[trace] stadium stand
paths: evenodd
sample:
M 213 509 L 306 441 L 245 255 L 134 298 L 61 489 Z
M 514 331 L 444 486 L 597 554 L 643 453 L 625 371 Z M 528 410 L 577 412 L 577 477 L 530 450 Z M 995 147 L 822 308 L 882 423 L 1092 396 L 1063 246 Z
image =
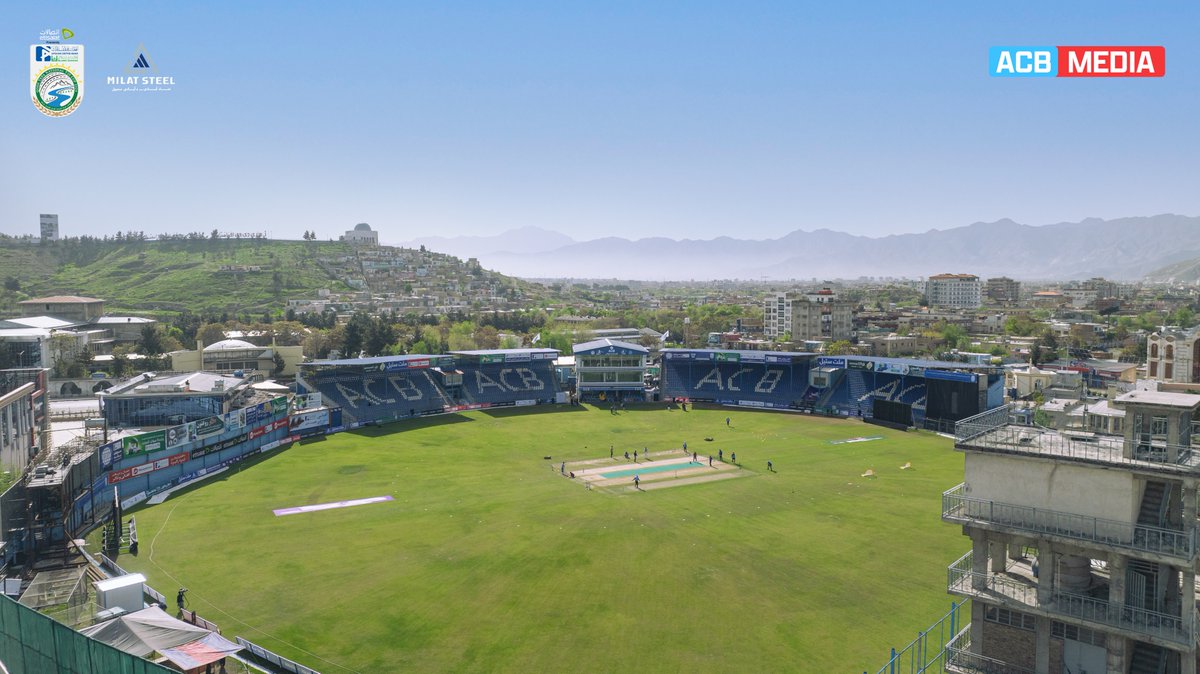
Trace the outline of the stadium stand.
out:
M 519 403 L 526 404 L 551 403 L 556 401 L 559 390 L 554 363 L 560 352 L 553 349 L 500 349 L 494 350 L 459 351 L 452 352 L 456 360 L 456 367 L 462 374 L 461 393 L 463 402 L 470 405 L 505 406 Z
M 808 374 L 812 354 L 752 351 L 736 351 L 665 349 L 663 353 L 661 384 L 662 395 L 667 398 L 679 398 L 747 406 L 797 409 L 804 407 L 806 400 L 811 400 Z
M 320 392 L 327 405 L 340 407 L 343 411 L 343 423 L 349 425 L 379 422 L 443 412 L 455 404 L 430 373 L 429 369 L 433 364 L 452 365 L 452 358 L 445 356 L 410 355 L 402 356 L 323 361 L 302 364 L 298 377 L 298 392 Z

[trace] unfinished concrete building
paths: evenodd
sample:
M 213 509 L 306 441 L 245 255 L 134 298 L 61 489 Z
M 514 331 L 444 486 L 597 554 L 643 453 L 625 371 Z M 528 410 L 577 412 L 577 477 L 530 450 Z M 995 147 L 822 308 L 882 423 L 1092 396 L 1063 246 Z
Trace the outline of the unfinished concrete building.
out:
M 1004 407 L 958 422 L 955 447 L 965 454 L 965 481 L 943 494 L 943 520 L 961 525 L 972 549 L 948 568 L 948 592 L 972 600 L 971 623 L 950 644 L 948 672 L 1010 674 L 1040 673 L 1193 674 L 1197 671 L 1198 628 L 1196 586 L 1197 483 L 1200 478 L 1200 446 L 1194 447 L 1200 395 L 1135 389 L 1113 401 L 1126 412 L 1124 438 L 1050 430 L 1018 423 Z

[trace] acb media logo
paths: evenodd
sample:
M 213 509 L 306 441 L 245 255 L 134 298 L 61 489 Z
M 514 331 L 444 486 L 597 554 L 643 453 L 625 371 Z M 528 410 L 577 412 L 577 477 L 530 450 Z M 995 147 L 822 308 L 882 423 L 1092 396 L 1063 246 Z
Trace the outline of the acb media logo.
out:
M 989 75 L 997 77 L 1163 77 L 1165 73 L 1165 48 L 1161 46 L 999 46 L 989 48 Z

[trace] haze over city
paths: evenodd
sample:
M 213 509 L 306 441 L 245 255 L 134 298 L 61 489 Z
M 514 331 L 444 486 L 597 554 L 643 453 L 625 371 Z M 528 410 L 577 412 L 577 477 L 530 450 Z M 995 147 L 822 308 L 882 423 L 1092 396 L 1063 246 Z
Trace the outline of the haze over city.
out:
M 596 6 L 554 3 L 435 5 L 362 3 L 347 7 L 306 4 L 99 7 L 85 3 L 10 6 L 0 32 L 6 45 L 33 45 L 43 29 L 66 26 L 87 49 L 86 95 L 77 113 L 49 120 L 30 106 L 24 58 L 15 47 L 0 74 L 7 94 L 0 103 L 0 233 L 36 234 L 38 212 L 60 213 L 64 235 L 206 231 L 268 232 L 274 238 L 298 238 L 303 230 L 333 239 L 357 222 L 369 221 L 386 244 L 427 236 L 490 235 L 518 227 L 541 227 L 581 241 L 608 236 L 706 239 L 724 235 L 763 239 L 822 228 L 874 237 L 1004 219 L 1035 225 L 1085 219 L 1200 213 L 1200 194 L 1194 187 L 1200 144 L 1192 117 L 1198 105 L 1196 6 L 1101 3 L 912 6 L 765 2 L 719 6 L 660 7 L 631 2 Z M 1167 77 L 1148 80 L 1003 80 L 986 76 L 987 49 L 996 44 L 1156 44 L 1167 46 Z M 167 96 L 133 96 L 107 90 L 105 77 L 122 74 L 140 47 L 177 85 Z

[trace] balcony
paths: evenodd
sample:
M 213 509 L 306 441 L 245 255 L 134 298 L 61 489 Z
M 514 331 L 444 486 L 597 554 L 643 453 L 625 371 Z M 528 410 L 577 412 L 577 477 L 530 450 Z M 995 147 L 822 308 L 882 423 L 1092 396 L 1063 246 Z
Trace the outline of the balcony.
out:
M 942 494 L 942 517 L 945 521 L 966 524 L 980 524 L 1027 533 L 1049 536 L 1120 548 L 1153 556 L 1164 556 L 1187 562 L 1195 559 L 1195 527 L 1183 531 L 1158 528 L 1131 523 L 1026 506 L 972 498 L 964 495 L 964 485 L 960 484 Z
M 1110 631 L 1114 628 L 1134 633 L 1151 642 L 1177 649 L 1193 648 L 1197 640 L 1196 626 L 1200 620 L 1200 613 L 1194 608 L 1194 600 L 1187 605 L 1192 608 L 1192 625 L 1180 616 L 1135 607 L 1112 604 L 1108 600 L 1083 594 L 1055 590 L 1049 603 L 1043 604 L 1038 601 L 1038 585 L 1030 567 L 1025 562 L 1013 562 L 1003 572 L 981 573 L 973 571 L 973 554 L 969 552 L 948 567 L 948 593 L 976 599 L 1058 619 L 1068 618 L 1090 627 L 1099 627 Z

